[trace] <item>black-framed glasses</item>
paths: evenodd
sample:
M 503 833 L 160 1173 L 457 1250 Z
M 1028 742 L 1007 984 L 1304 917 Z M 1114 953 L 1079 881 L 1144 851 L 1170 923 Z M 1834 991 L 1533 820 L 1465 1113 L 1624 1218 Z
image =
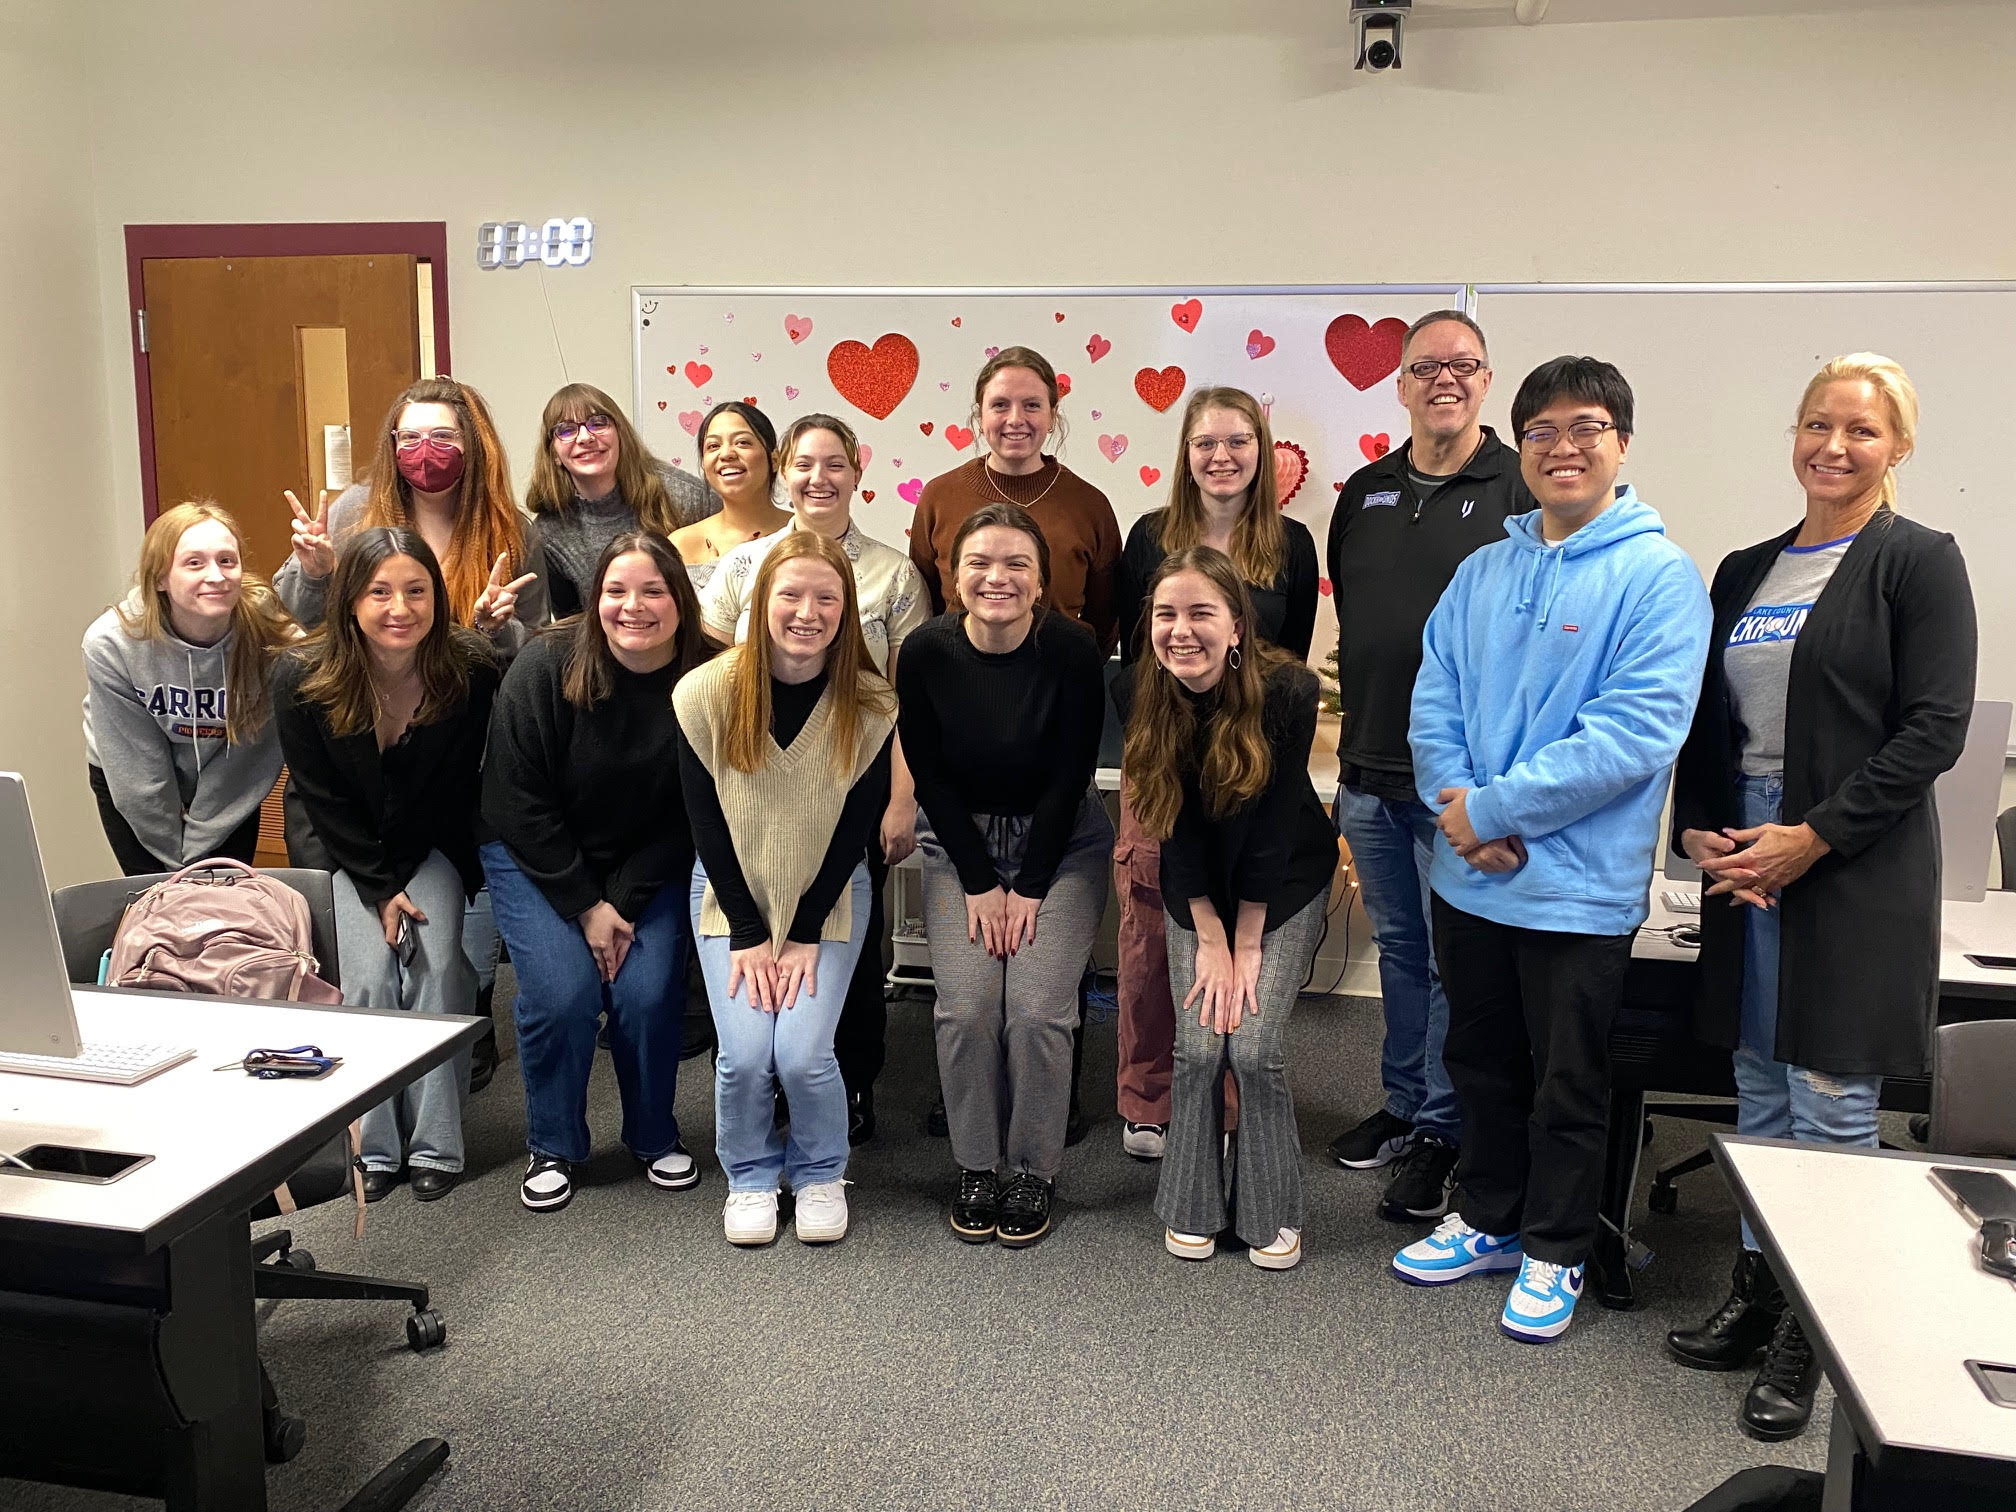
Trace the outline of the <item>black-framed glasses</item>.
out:
M 1421 359 L 1408 364 L 1407 370 L 1416 380 L 1426 382 L 1434 381 L 1446 367 L 1454 378 L 1463 379 L 1472 377 L 1486 366 L 1481 359 L 1465 357 L 1445 360 Z
M 601 436 L 614 429 L 614 421 L 609 415 L 597 412 L 589 415 L 580 421 L 562 420 L 553 426 L 550 433 L 553 440 L 561 444 L 571 443 L 584 431 L 594 436 Z
M 1600 443 L 1605 433 L 1618 429 L 1614 422 L 1590 421 L 1577 421 L 1566 428 L 1566 433 L 1572 444 L 1583 451 L 1594 450 Z M 1535 426 L 1520 432 L 1520 441 L 1524 449 L 1543 452 L 1554 447 L 1563 433 L 1562 428 L 1554 426 Z

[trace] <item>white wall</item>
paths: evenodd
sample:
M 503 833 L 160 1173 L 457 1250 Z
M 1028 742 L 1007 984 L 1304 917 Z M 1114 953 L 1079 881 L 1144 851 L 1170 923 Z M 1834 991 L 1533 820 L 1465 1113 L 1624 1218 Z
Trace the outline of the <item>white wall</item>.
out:
M 455 370 L 491 396 L 522 476 L 536 409 L 562 377 L 536 271 L 478 273 L 472 248 L 479 221 L 587 214 L 598 224 L 594 263 L 543 276 L 572 374 L 629 393 L 626 289 L 633 283 L 1087 284 L 1489 280 L 2016 278 L 2016 135 L 2009 132 L 2007 80 L 2016 69 L 2016 6 L 1925 8 L 1903 29 L 1876 12 L 1419 32 L 1402 77 L 1354 77 L 1339 5 L 1263 0 L 1226 10 L 1245 35 L 1207 35 L 1212 5 L 1030 4 L 976 20 L 914 0 L 832 7 L 778 0 L 705 8 L 620 0 L 571 12 L 532 0 L 279 7 L 237 0 L 155 7 L 86 0 L 94 20 L 87 108 L 46 69 L 29 68 L 6 102 L 10 176 L 29 175 L 81 237 L 81 135 L 88 128 L 96 206 L 96 315 L 77 306 L 82 258 L 15 259 L 0 305 L 102 343 L 94 468 L 82 527 L 127 561 L 141 529 L 121 228 L 136 221 L 447 220 Z M 100 554 L 92 586 L 8 653 L 49 663 L 34 698 L 38 725 L 55 717 L 81 625 L 113 589 Z M 22 133 L 66 144 L 61 163 L 13 163 Z M 30 520 L 11 499 L 4 517 L 10 565 L 21 561 Z M 12 343 L 0 364 L 9 382 L 44 369 Z M 0 760 L 14 760 L 23 732 L 0 731 Z

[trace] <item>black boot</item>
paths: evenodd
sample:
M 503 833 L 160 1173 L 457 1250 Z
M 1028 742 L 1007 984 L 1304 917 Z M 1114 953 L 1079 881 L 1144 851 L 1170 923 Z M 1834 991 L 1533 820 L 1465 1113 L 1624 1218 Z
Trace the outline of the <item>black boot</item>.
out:
M 1794 1314 L 1788 1309 L 1780 1316 L 1765 1360 L 1744 1401 L 1740 1417 L 1741 1428 L 1751 1437 L 1769 1442 L 1791 1439 L 1804 1432 L 1811 1417 L 1819 1370 L 1812 1348 Z
M 1669 1351 L 1677 1362 L 1690 1368 L 1713 1371 L 1732 1371 L 1748 1365 L 1769 1343 L 1785 1304 L 1783 1295 L 1762 1253 L 1742 1248 L 1734 1267 L 1731 1296 L 1699 1327 L 1671 1331 L 1665 1338 Z
M 493 1079 L 498 1063 L 498 1050 L 493 1023 L 485 1027 L 471 1048 L 469 1093 L 473 1095 L 485 1089 Z M 476 1012 L 485 1019 L 493 1019 L 494 984 L 479 989 Z

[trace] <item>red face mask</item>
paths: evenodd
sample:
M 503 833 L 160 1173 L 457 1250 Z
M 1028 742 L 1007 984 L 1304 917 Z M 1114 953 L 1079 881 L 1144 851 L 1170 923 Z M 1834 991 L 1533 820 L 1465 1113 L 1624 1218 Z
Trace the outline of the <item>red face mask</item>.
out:
M 461 480 L 465 466 L 465 457 L 460 449 L 435 442 L 429 439 L 410 449 L 401 449 L 395 453 L 398 473 L 413 487 L 427 494 L 441 494 L 451 489 Z

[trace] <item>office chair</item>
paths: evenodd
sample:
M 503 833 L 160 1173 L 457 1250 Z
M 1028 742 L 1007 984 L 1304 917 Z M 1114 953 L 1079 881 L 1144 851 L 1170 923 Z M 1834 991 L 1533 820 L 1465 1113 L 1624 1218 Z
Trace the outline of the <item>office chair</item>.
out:
M 311 1252 L 294 1246 L 290 1230 L 276 1230 L 252 1241 L 256 1298 L 263 1300 L 399 1300 L 411 1305 L 406 1324 L 408 1346 L 417 1352 L 438 1346 L 446 1339 L 441 1315 L 431 1309 L 426 1285 L 320 1270 Z M 68 979 L 77 984 L 94 985 L 127 906 L 170 873 L 104 879 L 63 888 L 51 894 Z M 312 869 L 268 869 L 261 873 L 300 892 L 309 905 L 313 951 L 324 979 L 340 987 L 340 966 L 330 874 Z M 287 1179 L 287 1189 L 295 1208 L 305 1208 L 352 1196 L 352 1166 L 346 1139 L 340 1134 L 317 1150 Z M 305 1440 L 305 1423 L 282 1413 L 262 1364 L 267 1459 L 274 1464 L 293 1459 Z M 282 1216 L 277 1198 L 270 1194 L 251 1210 L 250 1219 L 261 1221 Z
M 2016 1020 L 1995 1019 L 1939 1025 L 1933 1035 L 1933 1071 L 1928 1149 L 1940 1154 L 2016 1158 L 2016 1041 Z

